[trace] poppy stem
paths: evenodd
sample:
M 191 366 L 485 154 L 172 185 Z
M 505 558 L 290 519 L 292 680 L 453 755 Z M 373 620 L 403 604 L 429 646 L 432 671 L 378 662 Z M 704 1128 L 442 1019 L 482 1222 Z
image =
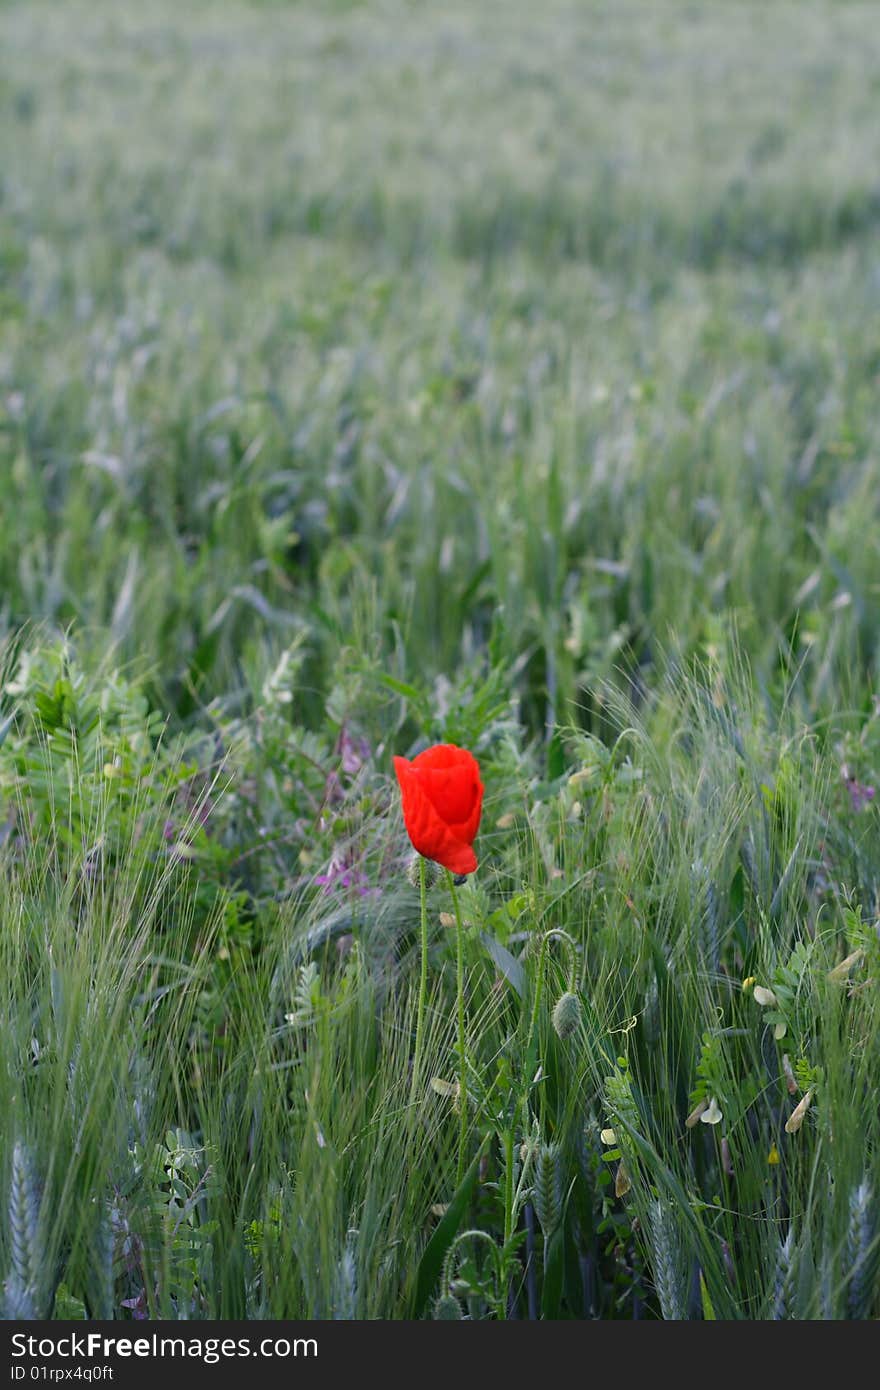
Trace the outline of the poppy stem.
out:
M 410 1097 L 410 1104 L 414 1105 L 421 1080 L 422 1058 L 424 1047 L 424 1030 L 427 993 L 428 953 L 427 887 L 425 858 L 420 855 L 418 859 L 420 900 L 420 976 L 417 1009 L 415 1049 L 412 1066 Z
M 468 1118 L 467 1102 L 466 1041 L 465 1010 L 464 946 L 464 931 L 457 891 L 452 873 L 447 868 L 446 873 L 456 921 L 456 967 L 457 989 L 457 1047 L 459 1058 L 459 1093 L 458 1098 L 460 1122 L 458 1160 L 456 1186 L 460 1185 L 464 1176 Z

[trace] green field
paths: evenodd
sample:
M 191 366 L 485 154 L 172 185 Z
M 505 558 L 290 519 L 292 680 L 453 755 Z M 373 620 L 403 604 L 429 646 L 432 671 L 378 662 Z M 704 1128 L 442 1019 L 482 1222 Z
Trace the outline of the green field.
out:
M 8 1318 L 868 1318 L 880 1315 L 880 452 L 880 32 L 872 5 L 828 0 L 544 0 L 334 3 L 14 0 L 0 10 L 0 1301 Z M 392 759 L 444 740 L 474 751 L 486 786 L 476 872 L 455 894 L 443 879 L 426 894 L 427 957 Z

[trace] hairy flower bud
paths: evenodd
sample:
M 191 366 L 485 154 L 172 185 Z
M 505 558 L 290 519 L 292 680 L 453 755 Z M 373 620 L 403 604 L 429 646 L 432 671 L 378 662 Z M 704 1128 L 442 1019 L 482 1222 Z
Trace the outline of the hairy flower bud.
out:
M 436 885 L 439 877 L 439 864 L 416 853 L 411 856 L 406 869 L 406 877 L 411 886 L 418 890 L 420 886 L 420 864 L 424 861 L 426 889 L 430 889 Z
M 555 1005 L 552 1016 L 553 1026 L 559 1038 L 563 1040 L 568 1038 L 577 1030 L 581 1016 L 580 1001 L 575 993 L 568 991 L 561 996 Z
M 458 1300 L 452 1294 L 448 1293 L 436 1299 L 433 1308 L 433 1320 L 462 1320 L 462 1311 Z

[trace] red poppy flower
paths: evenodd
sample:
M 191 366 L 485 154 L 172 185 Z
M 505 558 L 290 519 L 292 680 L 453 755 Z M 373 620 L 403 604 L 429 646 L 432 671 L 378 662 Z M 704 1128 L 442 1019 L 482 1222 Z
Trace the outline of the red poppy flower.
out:
M 412 760 L 396 756 L 393 761 L 401 791 L 404 822 L 412 845 L 419 854 L 442 865 L 455 874 L 468 874 L 477 868 L 477 860 L 472 847 L 479 825 L 482 806 L 483 788 L 478 762 L 469 751 L 451 744 L 439 744 L 425 750 Z

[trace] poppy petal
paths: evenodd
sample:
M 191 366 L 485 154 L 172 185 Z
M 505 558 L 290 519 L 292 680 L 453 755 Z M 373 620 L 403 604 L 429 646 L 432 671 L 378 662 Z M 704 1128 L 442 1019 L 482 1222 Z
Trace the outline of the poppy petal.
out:
M 440 817 L 450 826 L 461 826 L 464 834 L 481 799 L 482 789 L 478 776 L 472 768 L 418 772 L 425 792 Z
M 415 759 L 412 765 L 424 779 L 425 791 L 441 818 L 467 841 L 473 841 L 479 824 L 483 792 L 478 763 L 471 753 L 454 745 L 440 744 L 426 750 Z
M 435 745 L 410 761 L 401 757 L 394 757 L 394 767 L 401 789 L 403 817 L 410 840 L 417 852 L 458 874 L 467 874 L 476 870 L 477 861 L 472 845 L 479 823 L 483 791 L 477 762 L 470 753 L 453 745 Z

